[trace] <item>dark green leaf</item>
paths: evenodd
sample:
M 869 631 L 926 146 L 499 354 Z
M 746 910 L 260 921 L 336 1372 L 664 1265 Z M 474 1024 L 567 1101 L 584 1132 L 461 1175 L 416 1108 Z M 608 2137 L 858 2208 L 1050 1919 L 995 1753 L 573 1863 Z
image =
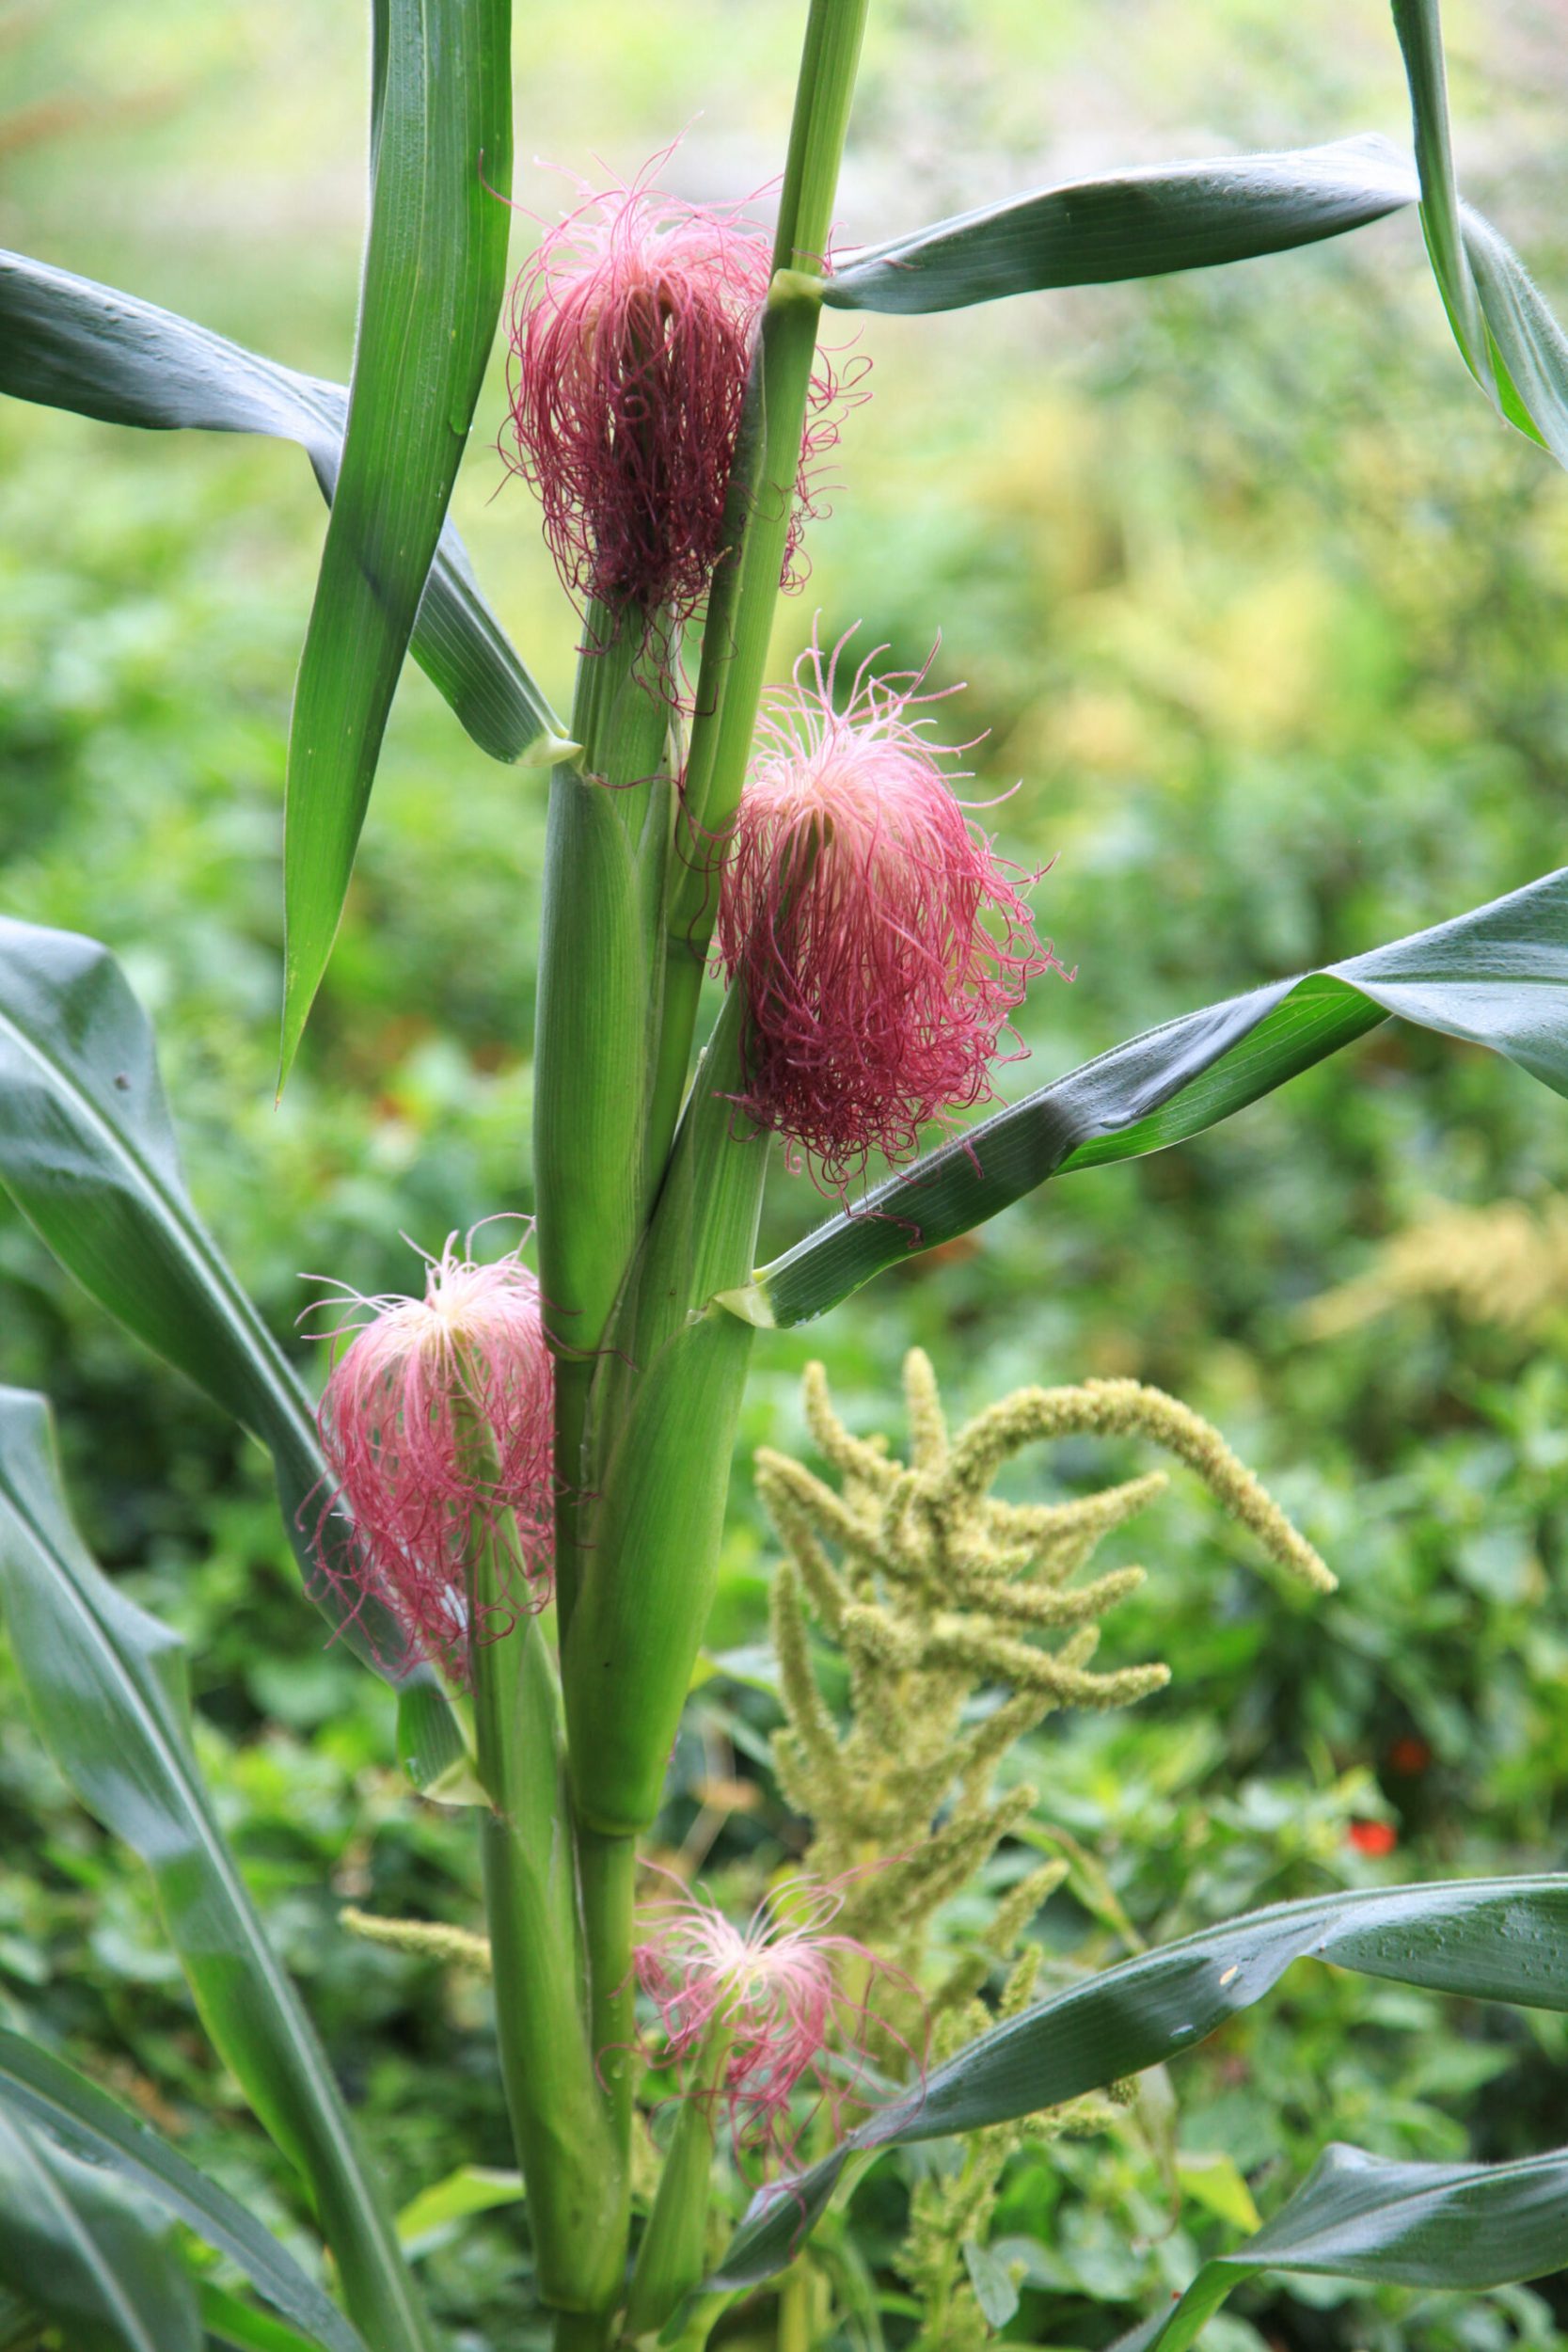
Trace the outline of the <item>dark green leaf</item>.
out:
M 366 2352 L 361 2336 L 280 2245 L 242 2205 L 97 2086 L 22 2037 L 0 2028 L 0 2108 L 42 2130 L 68 2153 L 103 2172 L 115 2172 L 231 2260 L 274 2305 L 330 2352 Z
M 284 862 L 286 950 L 282 1067 L 287 1073 L 337 932 L 389 710 L 470 426 L 505 289 L 511 165 L 510 0 L 393 0 L 377 14 L 372 205 L 342 458 L 294 700 L 289 754 Z
M 1559 1092 L 1568 1093 L 1568 867 L 1465 915 L 1294 980 L 1278 982 L 1145 1032 L 993 1117 L 893 1176 L 758 1273 L 749 1289 L 724 1295 L 724 1305 L 763 1327 L 800 1324 L 827 1311 L 888 1264 L 969 1231 L 1055 1174 L 1127 1159 L 1168 1147 L 1228 1117 L 1393 1014 L 1423 1026 L 1500 1051 Z
M 306 449 L 325 496 L 330 501 L 337 480 L 348 399 L 343 387 L 296 373 L 183 319 L 129 295 L 15 254 L 0 252 L 0 392 L 127 426 L 255 433 L 293 440 Z M 445 525 L 413 632 L 412 651 L 475 741 L 499 760 L 547 762 L 562 749 L 562 726 L 483 597 L 457 532 Z
M 1451 145 L 1437 0 L 1393 0 L 1393 12 L 1404 59 L 1411 99 L 1424 232 L 1433 267 L 1462 356 L 1502 415 L 1568 466 L 1568 339 L 1511 247 L 1496 230 L 1459 198 Z
M 0 2114 L 0 2278 L 59 2328 L 70 2352 L 201 2352 L 194 2285 L 154 2223 L 121 2183 L 68 2154 L 13 2115 Z
M 233 1858 L 218 1828 L 191 1752 L 182 1645 L 104 1580 L 82 1546 L 61 1494 L 47 1407 L 38 1396 L 0 1389 L 0 1600 L 23 1684 L 42 1740 L 87 1806 L 150 1867 L 166 1927 L 211 2038 L 266 2128 L 305 2178 L 340 2267 L 349 2306 L 375 2352 L 434 2352 L 434 2340 L 400 2251 L 390 2216 L 364 2168 L 350 2122 L 302 2003 L 270 1947 Z
M 314 1537 L 325 1486 L 312 1412 L 288 1363 L 198 1218 L 185 1190 L 150 1025 L 108 950 L 78 935 L 0 918 L 0 1181 L 72 1276 L 140 1341 L 173 1364 L 260 1438 L 274 1455 L 284 1518 L 312 1597 L 368 1662 L 384 1672 L 404 1654 L 401 1635 L 378 1606 L 350 1607 L 317 1569 Z
M 856 2152 L 944 2137 L 1035 2113 L 1161 2063 L 1201 2041 L 1229 2015 L 1264 1996 L 1293 1961 L 1308 1955 L 1377 1978 L 1481 1998 L 1568 2010 L 1568 1875 L 1518 1880 L 1479 1881 L 1341 1893 L 1273 1907 L 1132 1959 L 1067 1989 L 979 2038 L 919 2085 L 867 2120 L 820 2163 L 756 2198 L 709 2286 L 735 2289 L 773 2276 L 822 2214 L 847 2159 Z
M 1309 244 L 1359 227 L 1415 200 L 1417 190 L 1407 160 L 1376 136 L 1354 138 L 1299 151 L 1184 162 L 1048 188 L 954 217 L 906 237 L 843 255 L 822 291 L 829 306 L 905 313 L 933 312 L 1045 289 L 1115 281 L 1224 263 Z
M 1264 2228 L 1243 2246 L 1207 2264 L 1177 2304 L 1119 2341 L 1113 2352 L 1183 2352 L 1233 2288 L 1260 2270 L 1273 2269 L 1442 2290 L 1484 2290 L 1542 2276 L 1568 2263 L 1568 2149 L 1497 2166 L 1394 2162 L 1335 2143 L 1327 2148 L 1300 2189 Z

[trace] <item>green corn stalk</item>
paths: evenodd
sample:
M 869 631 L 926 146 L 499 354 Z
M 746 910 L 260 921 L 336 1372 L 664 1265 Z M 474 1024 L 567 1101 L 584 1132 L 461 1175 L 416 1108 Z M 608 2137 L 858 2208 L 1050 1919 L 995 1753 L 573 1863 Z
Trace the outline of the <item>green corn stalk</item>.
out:
M 502 2058 L 544 2294 L 558 2308 L 561 2352 L 608 2344 L 624 2290 L 631 2113 L 631 1953 L 636 1836 L 653 1819 L 711 1597 L 752 1328 L 709 1301 L 751 1279 L 768 1140 L 739 1114 L 742 1006 L 727 1003 L 682 1114 L 700 982 L 713 924 L 712 843 L 733 818 L 744 778 L 790 528 L 820 305 L 820 279 L 867 0 L 812 0 L 766 313 L 732 479 L 725 546 L 708 601 L 689 756 L 677 806 L 670 706 L 657 675 L 665 628 L 638 612 L 591 609 L 571 721 L 581 759 L 552 772 L 536 1040 L 535 1178 L 540 1268 L 556 1362 L 557 1564 L 571 1843 L 543 1844 L 559 1775 L 554 1736 L 508 1727 L 529 1707 L 555 1714 L 538 1628 L 526 1628 L 517 1662 L 475 1653 L 480 1774 L 489 1792 L 487 1882 Z M 700 2243 L 707 2169 L 686 2152 L 677 2244 Z M 542 1867 L 569 1850 L 580 1955 Z M 547 2171 L 577 2177 L 586 2165 L 602 2191 L 591 2217 Z M 595 2068 L 592 2116 L 580 2110 L 579 2014 Z M 566 2002 L 544 1979 L 563 1967 L 587 1978 L 580 2002 Z M 562 2035 L 551 2073 L 529 2059 L 552 2018 Z M 574 2149 L 550 2153 L 564 2112 Z

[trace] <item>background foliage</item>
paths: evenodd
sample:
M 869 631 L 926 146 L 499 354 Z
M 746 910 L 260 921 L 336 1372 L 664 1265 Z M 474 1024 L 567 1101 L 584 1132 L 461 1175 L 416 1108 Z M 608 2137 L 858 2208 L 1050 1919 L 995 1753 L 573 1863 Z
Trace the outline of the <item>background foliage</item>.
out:
M 1019 785 L 994 820 L 1021 863 L 1055 862 L 1037 898 L 1077 982 L 1037 988 L 1020 1089 L 1167 1014 L 1416 928 L 1520 884 L 1556 857 L 1568 712 L 1562 672 L 1568 483 L 1497 421 L 1464 379 L 1408 217 L 1278 261 L 929 322 L 866 321 L 874 401 L 848 421 L 837 489 L 774 651 L 781 675 L 815 610 L 915 665 L 938 631 L 982 800 Z M 1016 1767 L 1041 1787 L 1037 1861 L 1064 1829 L 1086 1857 L 1037 1923 L 1055 1966 L 1093 1964 L 1263 1901 L 1365 1880 L 1558 1867 L 1568 1749 L 1568 1386 L 1560 1316 L 1520 1328 L 1418 1299 L 1324 1337 L 1305 1310 L 1433 1201 L 1546 1200 L 1568 1169 L 1559 1103 L 1487 1056 L 1390 1030 L 1178 1153 L 1066 1183 L 758 1354 L 741 1438 L 803 1452 L 796 1377 L 818 1352 L 855 1426 L 891 1425 L 904 1348 L 927 1346 L 957 1411 L 1027 1381 L 1125 1373 L 1166 1384 L 1222 1424 L 1340 1573 L 1338 1598 L 1308 1606 L 1269 1581 L 1186 1486 L 1137 1527 L 1150 1586 L 1119 1614 L 1102 1662 L 1166 1657 L 1174 1687 L 1132 1714 L 1048 1727 Z M 527 1210 L 528 1062 L 544 779 L 484 762 L 417 674 L 402 687 L 343 935 L 288 1099 L 274 1112 L 282 750 L 322 514 L 298 454 L 274 446 L 125 435 L 14 405 L 0 410 L 0 910 L 104 938 L 155 1015 L 197 1200 L 280 1333 L 305 1303 L 301 1268 L 383 1289 L 407 1278 L 401 1229 L 427 1245 L 499 1207 Z M 302 1605 L 258 1454 L 78 1297 L 6 1212 L 4 1378 L 54 1395 L 84 1530 L 104 1562 L 192 1642 L 207 1764 L 256 1887 L 404 2200 L 463 2160 L 509 2161 L 479 1984 L 343 1936 L 340 1903 L 475 1922 L 476 1864 L 464 1820 L 412 1802 L 392 1766 L 388 1700 Z M 0 6 L 0 241 L 130 288 L 323 374 L 345 373 L 361 224 L 364 62 L 360 12 L 89 1 L 65 14 Z M 1560 2138 L 1563 2023 L 1314 1973 L 1232 2026 L 1177 2072 L 1176 2190 L 1138 2127 L 1013 2158 L 994 2233 L 1026 2266 L 1020 2340 L 1093 2348 L 1278 2197 L 1333 2135 L 1393 2155 L 1507 2157 Z M 1393 35 L 1372 0 L 1322 36 L 1255 0 L 1039 10 L 1027 0 L 888 0 L 877 9 L 843 210 L 847 241 L 1080 168 L 1405 126 Z M 54 1781 L 0 1662 L 0 2017 L 55 2042 L 208 2160 L 243 2110 L 208 2065 L 143 1883 Z M 589 0 L 531 11 L 518 56 L 519 154 L 630 170 L 685 124 L 669 180 L 689 194 L 744 196 L 781 153 L 797 23 L 758 0 L 652 9 Z M 729 1659 L 694 1701 L 660 1834 L 744 1900 L 800 1836 L 767 1772 L 766 1587 L 773 1552 L 741 1478 L 712 1647 Z M 1551 285 L 1567 56 L 1554 10 L 1517 4 L 1450 19 L 1465 184 Z M 1419 2301 L 1298 2280 L 1242 2295 L 1212 2342 L 1437 2352 L 1556 2343 L 1568 2290 Z M 455 506 L 486 587 L 559 703 L 575 643 L 524 492 L 476 437 Z M 527 2278 L 506 2214 L 441 2238 L 425 2258 L 462 2352 L 526 2341 Z M 857 2239 L 874 2265 L 901 2234 L 910 2176 L 890 2160 L 856 2192 Z M 1015 1491 L 1043 1496 L 1135 1465 L 1100 1448 L 1024 1463 Z M 255 2133 L 248 2177 L 214 2169 L 285 2231 L 290 2186 Z M 767 1222 L 781 1248 L 822 1205 L 779 1168 Z M 521 200 L 548 215 L 560 183 L 519 168 Z M 479 414 L 499 425 L 499 366 Z

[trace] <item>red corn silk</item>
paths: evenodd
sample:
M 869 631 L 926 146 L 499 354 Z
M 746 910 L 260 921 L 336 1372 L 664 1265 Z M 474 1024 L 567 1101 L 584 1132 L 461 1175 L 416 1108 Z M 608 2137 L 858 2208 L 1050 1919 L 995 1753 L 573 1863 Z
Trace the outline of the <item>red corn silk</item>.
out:
M 684 618 L 703 596 L 721 547 L 728 480 L 736 443 L 755 332 L 770 278 L 768 232 L 736 209 L 689 205 L 651 186 L 645 172 L 636 183 L 584 190 L 579 206 L 548 230 L 514 288 L 511 307 L 510 462 L 533 485 L 542 501 L 546 540 L 569 591 Z M 824 361 L 814 377 L 801 465 L 801 491 L 812 456 L 834 439 L 832 371 Z
M 761 1125 L 779 1130 L 818 1162 L 829 1187 L 843 1191 L 875 1150 L 895 1159 L 913 1152 L 923 1124 L 991 1096 L 990 1061 L 1031 977 L 1061 964 L 1037 937 L 1018 881 L 970 818 L 940 763 L 951 755 L 925 739 L 933 720 L 910 713 L 940 696 L 920 691 L 927 672 L 873 679 L 863 664 L 843 711 L 834 708 L 834 673 L 844 641 L 826 660 L 815 643 L 796 667 L 794 689 L 771 697 L 760 722 L 752 781 L 743 794 L 722 867 L 717 941 L 726 977 L 745 988 L 749 1010 L 741 1107 Z
M 911 1981 L 854 1938 L 831 1931 L 845 1899 L 844 1884 L 801 1879 L 785 1882 L 765 1899 L 743 1929 L 736 1926 L 702 1893 L 684 1894 L 645 1907 L 650 1934 L 633 1952 L 638 1984 L 657 2010 L 665 2043 L 657 2063 L 677 2069 L 699 2053 L 716 2026 L 731 2038 L 721 2074 L 714 2085 L 679 2094 L 705 2096 L 726 2116 L 736 2148 L 788 2155 L 796 2137 L 790 2130 L 791 2106 L 802 2085 L 829 2104 L 836 2130 L 845 2104 L 869 2106 L 867 2036 L 879 2022 L 870 1995 L 879 1980 L 919 1999 Z
M 515 1250 L 493 1264 L 458 1257 L 452 1234 L 438 1260 L 428 1259 L 423 1297 L 342 1295 L 350 1318 L 332 1336 L 349 1339 L 329 1375 L 317 1420 L 333 1488 L 318 1527 L 318 1551 L 326 1576 L 383 1602 L 405 1637 L 408 1657 L 439 1662 L 457 1681 L 467 1681 L 469 1642 L 504 1634 L 519 1611 L 540 1609 L 549 1597 L 553 1557 L 553 1366 L 545 1337 L 537 1280 Z M 505 1595 L 483 1625 L 471 1625 L 466 1565 L 479 1540 L 501 1547 Z M 347 1568 L 325 1541 L 341 1503 L 353 1518 Z M 488 1433 L 493 1476 L 476 1475 L 475 1432 Z

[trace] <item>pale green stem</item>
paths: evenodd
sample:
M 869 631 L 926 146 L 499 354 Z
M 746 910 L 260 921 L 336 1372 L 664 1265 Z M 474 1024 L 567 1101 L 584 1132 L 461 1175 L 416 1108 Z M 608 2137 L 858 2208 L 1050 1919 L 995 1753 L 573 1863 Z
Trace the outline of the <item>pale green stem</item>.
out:
M 637 2058 L 632 1952 L 635 1916 L 636 1838 L 604 1836 L 579 1820 L 574 1824 L 589 1976 L 591 2039 L 603 2100 L 617 2146 L 629 2142 Z

